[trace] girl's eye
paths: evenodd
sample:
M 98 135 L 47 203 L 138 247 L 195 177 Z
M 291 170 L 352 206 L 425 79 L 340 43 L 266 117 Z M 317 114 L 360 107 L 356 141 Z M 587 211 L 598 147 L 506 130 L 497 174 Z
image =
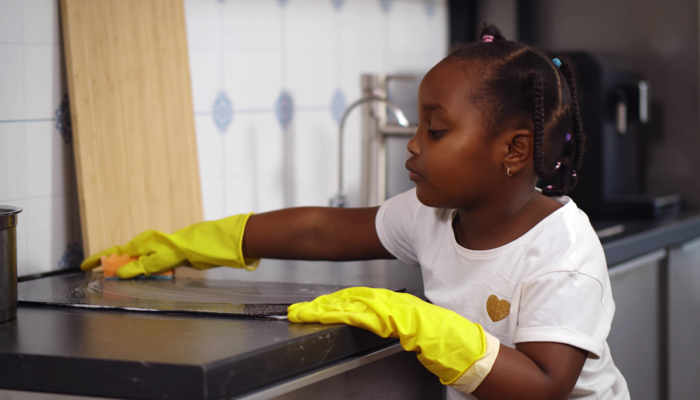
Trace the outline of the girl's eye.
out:
M 433 137 L 438 138 L 442 136 L 446 130 L 436 130 L 428 129 L 428 133 Z

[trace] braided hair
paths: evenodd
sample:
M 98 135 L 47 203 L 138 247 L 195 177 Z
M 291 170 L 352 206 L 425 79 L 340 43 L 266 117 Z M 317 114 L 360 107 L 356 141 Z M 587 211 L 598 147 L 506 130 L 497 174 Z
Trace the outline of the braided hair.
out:
M 480 35 L 481 41 L 455 47 L 446 58 L 463 61 L 470 71 L 480 71 L 482 77 L 470 96 L 474 104 L 480 105 L 488 123 L 489 134 L 496 135 L 508 127 L 532 128 L 534 136 L 534 165 L 536 174 L 543 180 L 552 179 L 557 182 L 542 189 L 542 193 L 548 196 L 564 195 L 574 188 L 578 179 L 576 172 L 580 169 L 584 150 L 585 137 L 582 128 L 576 86 L 576 72 L 570 61 L 562 59 L 556 64 L 542 53 L 524 44 L 506 40 L 496 26 L 485 24 Z

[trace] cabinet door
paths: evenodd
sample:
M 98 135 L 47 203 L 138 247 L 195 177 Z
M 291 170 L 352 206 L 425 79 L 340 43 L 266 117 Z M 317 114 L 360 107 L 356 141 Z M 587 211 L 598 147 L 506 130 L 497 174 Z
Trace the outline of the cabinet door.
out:
M 662 329 L 666 329 L 661 324 L 664 313 L 661 295 L 663 291 L 663 263 L 665 263 L 666 250 L 659 250 L 618 265 L 609 268 L 609 272 L 616 309 L 608 342 L 614 362 L 626 379 L 632 400 L 655 400 L 665 398 L 663 391 L 664 356 L 661 342 L 665 336 Z
M 669 354 L 669 399 L 687 399 L 696 398 L 700 392 L 700 347 L 698 343 L 700 339 L 700 239 L 696 239 L 681 246 L 671 248 L 669 256 Z

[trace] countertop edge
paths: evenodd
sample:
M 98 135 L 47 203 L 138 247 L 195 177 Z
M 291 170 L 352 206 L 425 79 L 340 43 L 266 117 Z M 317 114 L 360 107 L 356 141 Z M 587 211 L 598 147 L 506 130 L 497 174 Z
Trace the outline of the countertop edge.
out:
M 603 244 L 603 249 L 605 253 L 607 263 L 609 268 L 614 266 L 620 263 L 665 247 L 676 245 L 700 236 L 700 215 L 695 215 L 680 220 L 671 222 L 617 239 L 610 240 Z

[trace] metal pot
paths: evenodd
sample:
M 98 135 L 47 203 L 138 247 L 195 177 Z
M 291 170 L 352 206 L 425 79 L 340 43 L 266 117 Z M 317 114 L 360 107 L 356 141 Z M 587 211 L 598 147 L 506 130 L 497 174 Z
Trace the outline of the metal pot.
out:
M 17 214 L 21 212 L 21 208 L 0 205 L 0 323 L 15 318 L 17 310 L 17 241 L 16 236 Z

